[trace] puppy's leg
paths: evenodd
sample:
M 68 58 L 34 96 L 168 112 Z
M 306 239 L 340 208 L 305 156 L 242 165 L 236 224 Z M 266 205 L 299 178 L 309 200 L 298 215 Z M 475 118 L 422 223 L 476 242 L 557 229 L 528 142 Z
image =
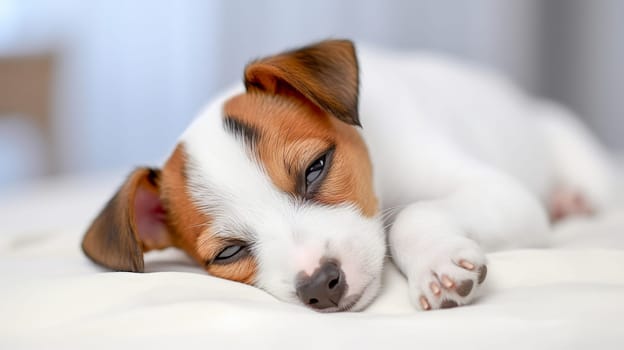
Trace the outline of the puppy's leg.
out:
M 547 201 L 551 216 L 555 220 L 563 218 L 569 215 L 588 214 L 603 209 L 611 204 L 614 185 L 615 172 L 611 159 L 595 137 L 566 109 L 553 103 L 543 102 L 537 105 L 536 115 L 538 124 L 545 137 L 554 168 L 554 180 L 553 189 Z
M 414 203 L 404 209 L 397 215 L 389 234 L 390 247 L 395 262 L 408 279 L 411 302 L 418 308 L 425 310 L 452 307 L 469 303 L 475 298 L 487 272 L 485 250 L 545 245 L 547 241 L 548 222 L 546 214 L 538 199 L 513 180 L 501 174 L 494 173 L 469 179 L 458 186 L 455 191 L 442 198 Z

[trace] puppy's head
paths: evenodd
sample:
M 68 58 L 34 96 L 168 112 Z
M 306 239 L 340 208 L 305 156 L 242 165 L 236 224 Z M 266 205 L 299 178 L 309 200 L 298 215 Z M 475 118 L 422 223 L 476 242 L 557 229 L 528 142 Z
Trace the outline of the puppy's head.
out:
M 143 252 L 173 246 L 184 250 L 202 265 L 212 275 L 257 286 L 283 300 L 303 304 L 321 311 L 359 310 L 369 303 L 378 291 L 385 248 L 383 229 L 372 184 L 371 166 L 366 147 L 358 131 L 358 70 L 354 47 L 349 41 L 327 41 L 252 62 L 245 68 L 245 93 L 217 100 L 188 128 L 162 170 L 141 168 L 133 172 L 90 227 L 83 240 L 83 249 L 93 260 L 112 269 L 128 271 L 143 271 Z

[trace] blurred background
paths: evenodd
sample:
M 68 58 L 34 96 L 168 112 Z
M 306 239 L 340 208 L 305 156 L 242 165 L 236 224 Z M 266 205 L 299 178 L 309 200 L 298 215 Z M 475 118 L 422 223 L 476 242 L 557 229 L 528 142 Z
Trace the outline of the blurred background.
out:
M 511 1 L 489 0 L 326 0 L 304 1 L 270 0 L 178 0 L 174 1 L 142 0 L 0 0 L 0 192 L 20 183 L 52 175 L 100 172 L 116 169 L 127 169 L 138 164 L 159 165 L 185 127 L 212 95 L 241 78 L 243 67 L 250 59 L 328 37 L 343 37 L 400 50 L 435 50 L 500 70 L 529 92 L 563 102 L 577 112 L 608 146 L 615 150 L 624 149 L 624 0 L 533 0 Z

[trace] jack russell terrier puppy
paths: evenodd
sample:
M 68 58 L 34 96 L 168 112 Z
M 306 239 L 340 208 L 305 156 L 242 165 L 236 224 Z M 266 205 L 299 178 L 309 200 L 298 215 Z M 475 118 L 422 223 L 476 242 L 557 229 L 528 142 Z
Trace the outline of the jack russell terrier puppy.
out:
M 384 260 L 387 250 L 408 281 L 410 298 L 416 308 L 427 310 L 467 305 L 477 296 L 487 271 L 485 251 L 547 245 L 550 219 L 597 211 L 608 204 L 612 177 L 609 161 L 595 140 L 567 111 L 558 105 L 529 98 L 496 75 L 430 55 L 396 54 L 362 50 L 358 56 L 350 40 L 329 40 L 251 62 L 244 70 L 244 86 L 215 100 L 190 125 L 161 169 L 137 168 L 92 223 L 83 240 L 83 251 L 95 262 L 113 270 L 143 272 L 145 252 L 174 246 L 186 252 L 212 275 L 256 286 L 284 301 L 302 304 L 322 312 L 361 310 L 373 300 L 380 288 Z

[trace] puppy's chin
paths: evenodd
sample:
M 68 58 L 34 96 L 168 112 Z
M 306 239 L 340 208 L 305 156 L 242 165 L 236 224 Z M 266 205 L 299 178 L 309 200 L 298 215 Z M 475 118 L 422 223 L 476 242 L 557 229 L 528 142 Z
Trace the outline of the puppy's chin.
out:
M 372 279 L 370 283 L 366 286 L 360 295 L 358 299 L 353 305 L 353 306 L 347 309 L 341 310 L 339 311 L 361 311 L 371 304 L 380 291 L 382 277 L 381 275 Z
M 380 291 L 381 281 L 381 276 L 373 278 L 363 289 L 359 294 L 352 295 L 350 296 L 346 296 L 339 306 L 334 310 L 320 310 L 323 312 L 331 312 L 354 311 L 361 311 L 371 304 Z

